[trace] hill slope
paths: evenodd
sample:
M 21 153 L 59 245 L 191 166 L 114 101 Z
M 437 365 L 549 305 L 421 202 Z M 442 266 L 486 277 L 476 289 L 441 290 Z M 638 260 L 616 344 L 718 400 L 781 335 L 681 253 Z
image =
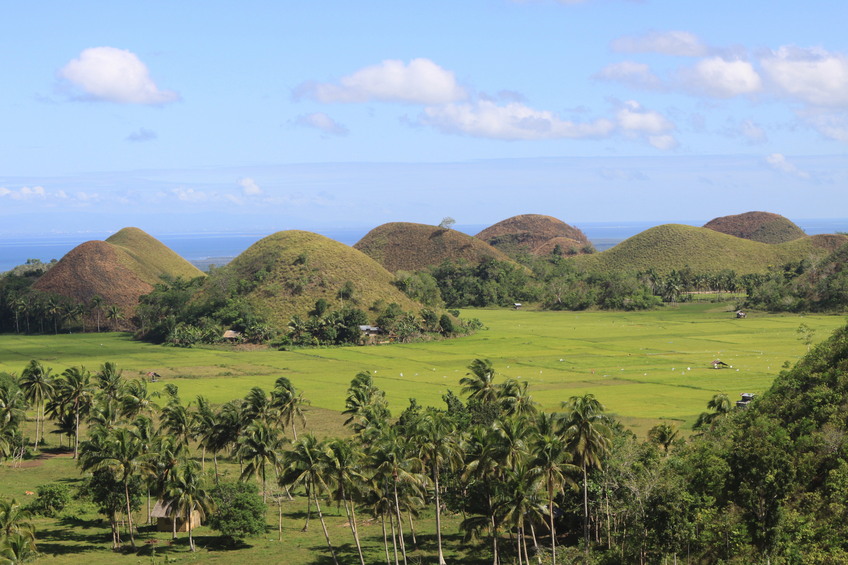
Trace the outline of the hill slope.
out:
M 175 277 L 192 278 L 203 275 L 201 271 L 162 243 L 139 228 L 127 227 L 117 232 L 104 241 L 123 250 L 127 255 L 121 258 L 132 258 L 124 265 L 135 273 L 143 280 L 151 284 L 157 283 L 163 275 Z
M 804 258 L 823 257 L 838 247 L 839 243 L 848 241 L 848 236 L 821 236 L 807 237 L 780 244 L 767 244 L 739 238 L 708 229 L 676 224 L 666 224 L 646 230 L 603 252 L 574 258 L 578 265 L 587 270 L 601 272 L 624 271 L 644 271 L 652 269 L 661 274 L 689 266 L 696 272 L 715 273 L 725 269 L 732 269 L 738 274 L 765 272 L 769 265 L 777 265 Z
M 479 239 L 457 231 L 428 225 L 400 222 L 394 222 L 381 225 L 373 229 L 354 245 L 354 248 L 361 251 L 382 265 L 388 270 L 394 272 L 401 270 L 416 271 L 440 264 L 446 260 L 458 261 L 463 260 L 476 265 L 488 259 L 504 261 L 512 261 L 507 255 Z
M 511 217 L 495 224 L 483 230 L 475 236 L 507 254 L 524 253 L 543 254 L 551 252 L 558 243 L 566 252 L 573 247 L 577 250 L 591 244 L 583 232 L 554 217 L 536 214 L 525 214 Z M 547 245 L 552 239 L 558 239 L 554 243 Z
M 306 317 L 318 299 L 324 298 L 334 309 L 347 305 L 362 309 L 373 319 L 378 313 L 368 310 L 375 302 L 398 303 L 404 310 L 418 312 L 423 306 L 411 300 L 393 285 L 394 276 L 375 261 L 360 251 L 321 235 L 303 231 L 294 230 L 274 233 L 255 243 L 209 279 L 211 285 L 221 277 L 242 281 L 243 295 L 260 312 L 264 313 L 272 324 L 278 327 L 285 327 L 293 315 Z M 347 282 L 352 289 L 351 298 L 343 301 L 338 295 Z
M 764 243 L 782 243 L 795 240 L 806 236 L 805 232 L 795 224 L 781 215 L 765 212 L 754 211 L 736 215 L 732 215 L 715 218 L 703 226 L 716 231 L 737 237 Z
M 132 328 L 131 319 L 138 304 L 139 297 L 150 292 L 162 276 L 192 278 L 204 274 L 151 236 L 137 228 L 125 228 L 104 241 L 89 241 L 75 247 L 33 285 L 34 290 L 59 294 L 77 302 L 87 304 L 95 295 L 103 298 L 103 310 L 110 305 L 119 306 L 125 318 L 113 323 L 105 322 L 101 311 L 101 326 L 113 329 L 127 330 Z M 87 318 L 92 321 L 96 314 L 91 314 Z

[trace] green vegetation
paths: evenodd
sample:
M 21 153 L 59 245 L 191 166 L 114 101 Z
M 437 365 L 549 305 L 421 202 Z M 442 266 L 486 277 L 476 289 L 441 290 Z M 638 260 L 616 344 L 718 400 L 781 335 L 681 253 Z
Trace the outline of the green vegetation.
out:
M 698 273 L 715 273 L 729 269 L 741 275 L 751 273 L 763 273 L 772 265 L 777 265 L 809 257 L 820 258 L 834 250 L 834 242 L 821 236 L 806 237 L 779 244 L 760 243 L 717 232 L 711 229 L 682 225 L 668 224 L 649 229 L 603 252 L 575 257 L 574 261 L 582 269 L 597 272 L 643 272 L 651 269 L 661 274 L 687 267 Z M 842 239 L 837 245 L 845 243 L 848 239 Z
M 114 334 L 0 338 L 20 346 L 30 341 L 75 364 L 66 368 L 55 359 L 25 364 L 30 390 L 38 377 L 53 385 L 47 401 L 48 426 L 70 436 L 80 429 L 79 460 L 14 458 L 0 469 L 0 497 L 23 492 L 32 480 L 41 485 L 31 507 L 48 509 L 41 518 L 23 517 L 40 545 L 58 564 L 82 557 L 91 564 L 157 555 L 223 563 L 261 558 L 308 564 L 318 559 L 366 563 L 397 559 L 484 562 L 596 562 L 673 561 L 687 555 L 702 562 L 749 563 L 767 559 L 792 563 L 796 554 L 813 563 L 839 562 L 845 555 L 843 526 L 829 520 L 842 498 L 842 449 L 832 447 L 843 434 L 841 367 L 848 356 L 848 327 L 811 351 L 745 411 L 732 408 L 733 389 L 762 393 L 781 363 L 802 356 L 818 330 L 831 331 L 841 320 L 819 316 L 805 316 L 802 343 L 797 317 L 757 316 L 742 320 L 707 304 L 631 314 L 482 311 L 474 312 L 495 328 L 464 340 L 372 347 L 296 350 L 289 352 L 159 348 Z M 231 359 L 229 369 L 246 371 L 237 377 L 208 375 L 147 384 L 128 364 L 157 354 L 190 362 Z M 171 531 L 158 533 L 144 522 L 158 498 Z M 116 355 L 91 376 L 79 363 L 91 364 L 104 347 Z M 39 424 L 12 418 L 28 445 L 38 436 Z M 405 362 L 442 368 L 438 371 L 396 373 Z M 621 368 L 614 374 L 598 374 L 585 368 L 607 364 Z M 687 358 L 704 357 L 700 366 L 666 367 Z M 708 369 L 718 354 L 736 369 Z M 634 414 L 648 405 L 659 412 L 652 418 Z M 261 368 L 267 372 L 253 385 L 248 373 Z M 670 405 L 690 411 L 676 422 Z M 228 383 L 211 402 L 212 384 Z M 186 519 L 194 512 L 206 520 L 205 526 Z M 764 362 L 775 371 L 755 379 Z M 682 438 L 696 420 L 699 433 Z M 3 368 L 14 357 L 5 352 L 0 358 Z M 369 371 L 341 369 L 344 362 Z M 626 428 L 637 423 L 641 439 Z M 647 365 L 664 365 L 654 375 Z M 77 496 L 67 501 L 68 484 Z M 29 408 L 38 414 L 35 394 Z M 128 556 L 107 551 L 110 544 Z M 407 405 L 395 419 L 392 410 Z M 11 392 L 16 380 L 5 377 Z M 99 525 L 95 512 L 108 519 Z
M 844 311 L 848 300 L 848 271 L 845 267 L 848 256 L 848 243 L 820 261 L 812 260 L 805 260 L 789 263 L 770 269 L 767 274 L 751 277 L 747 285 L 746 307 L 775 312 L 839 312 Z

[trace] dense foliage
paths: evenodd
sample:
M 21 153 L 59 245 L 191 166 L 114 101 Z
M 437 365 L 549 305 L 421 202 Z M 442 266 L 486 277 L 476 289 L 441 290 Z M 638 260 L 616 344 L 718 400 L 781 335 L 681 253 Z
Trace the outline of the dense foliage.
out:
M 771 268 L 767 274 L 751 278 L 747 285 L 746 307 L 771 311 L 800 312 L 804 311 L 819 312 L 844 311 L 848 302 L 848 269 L 845 264 L 848 259 L 848 245 L 844 245 L 828 257 L 821 261 L 805 260 L 794 262 Z

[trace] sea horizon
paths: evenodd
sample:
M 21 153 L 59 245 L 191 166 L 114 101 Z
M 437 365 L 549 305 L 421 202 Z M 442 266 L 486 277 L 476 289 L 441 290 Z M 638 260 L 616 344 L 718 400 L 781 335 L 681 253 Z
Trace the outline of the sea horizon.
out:
M 279 230 L 253 230 L 249 231 L 187 233 L 149 233 L 154 237 L 185 259 L 204 271 L 214 264 L 220 266 L 237 256 L 257 241 Z M 86 232 L 80 233 L 24 234 L 0 234 L 0 274 L 35 258 L 45 263 L 61 258 L 75 247 L 87 241 L 106 239 L 115 232 Z M 613 222 L 589 222 L 571 225 L 582 230 L 598 251 L 603 251 L 649 228 L 668 223 L 677 223 L 687 225 L 702 225 L 706 222 L 617 221 Z M 807 235 L 848 232 L 848 218 L 798 220 L 794 221 Z M 306 228 L 351 247 L 374 227 Z M 453 226 L 455 230 L 474 236 L 489 225 L 466 224 Z

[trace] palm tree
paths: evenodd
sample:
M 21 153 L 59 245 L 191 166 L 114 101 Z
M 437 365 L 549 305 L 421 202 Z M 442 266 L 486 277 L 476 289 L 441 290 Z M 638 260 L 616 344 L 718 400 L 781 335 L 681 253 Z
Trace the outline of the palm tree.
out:
M 407 556 L 403 533 L 399 487 L 405 487 L 407 496 L 415 498 L 418 492 L 426 483 L 426 477 L 417 472 L 422 468 L 422 461 L 412 453 L 410 438 L 404 437 L 397 427 L 389 427 L 381 430 L 379 435 L 371 447 L 369 454 L 370 464 L 374 471 L 375 479 L 378 484 L 388 485 L 393 494 L 394 506 L 398 528 L 398 537 L 404 563 L 407 564 Z
M 461 465 L 463 453 L 452 421 L 442 412 L 429 412 L 420 419 L 414 429 L 415 442 L 418 446 L 419 457 L 424 464 L 425 468 L 429 468 L 433 479 L 436 514 L 438 561 L 440 565 L 445 565 L 442 546 L 441 525 L 440 474 L 441 468 L 456 469 Z
M 197 407 L 196 411 L 191 414 L 192 422 L 193 436 L 198 439 L 200 447 L 202 451 L 201 460 L 201 470 L 205 470 L 205 458 L 207 450 L 214 434 L 215 426 L 217 421 L 215 413 L 211 407 L 207 398 L 201 395 L 196 396 Z
M 93 398 L 93 392 L 90 372 L 83 367 L 71 367 L 64 371 L 58 381 L 52 405 L 53 414 L 59 416 L 64 411 L 71 410 L 74 415 L 74 460 L 79 456 L 79 440 L 80 418 L 81 414 L 90 408 Z
M 369 372 L 363 370 L 354 377 L 348 390 L 345 402 L 346 409 L 342 413 L 349 416 L 343 425 L 350 425 L 358 435 L 370 430 L 381 430 L 386 424 L 390 415 L 384 392 L 373 383 L 373 378 Z
M 270 427 L 268 423 L 260 419 L 253 421 L 248 425 L 243 434 L 239 439 L 237 450 L 239 458 L 245 463 L 240 479 L 245 480 L 252 476 L 257 476 L 261 479 L 263 492 L 263 504 L 267 501 L 266 467 L 270 465 L 276 470 L 278 463 L 278 454 L 283 442 L 274 428 Z
M 609 419 L 603 412 L 605 408 L 590 392 L 582 396 L 572 396 L 569 401 L 562 404 L 565 411 L 563 418 L 563 435 L 567 443 L 568 449 L 577 465 L 581 468 L 583 477 L 584 519 L 584 538 L 585 550 L 584 561 L 588 564 L 590 539 L 589 533 L 588 484 L 588 468 L 594 468 L 601 469 L 604 456 L 608 453 L 611 443 L 611 431 L 608 425 Z
M 192 416 L 188 408 L 182 405 L 177 397 L 172 396 L 167 405 L 161 410 L 160 419 L 161 429 L 175 437 L 185 446 L 189 445 L 193 435 Z
M 0 551 L 0 563 L 9 564 L 16 564 L 29 562 L 35 559 L 37 555 L 35 541 L 22 534 L 12 534 L 4 539 Z
M 32 359 L 24 369 L 19 380 L 19 385 L 27 401 L 34 405 L 36 412 L 36 424 L 35 449 L 37 450 L 39 441 L 43 436 L 44 409 L 45 403 L 52 395 L 54 390 L 54 383 L 51 375 L 52 369 L 46 368 L 39 362 Z M 42 426 L 39 432 L 39 422 Z
M 121 427 L 106 431 L 102 442 L 86 442 L 80 462 L 82 470 L 109 470 L 123 484 L 131 546 L 135 548 L 131 503 L 129 486 L 132 479 L 141 475 L 147 457 L 143 449 L 144 445 L 137 434 L 130 428 Z
M 707 408 L 712 412 L 702 412 L 697 419 L 693 427 L 694 430 L 712 429 L 719 420 L 731 412 L 733 405 L 730 399 L 726 393 L 716 393 L 707 404 Z
M 217 455 L 219 452 L 236 445 L 243 429 L 244 423 L 241 417 L 240 401 L 232 401 L 223 405 L 216 414 L 215 419 L 211 433 L 204 441 L 204 445 L 212 452 L 215 468 L 216 482 L 218 477 L 218 468 Z
M 95 375 L 96 383 L 98 387 L 108 399 L 116 404 L 121 398 L 123 394 L 123 390 L 122 371 L 118 369 L 115 363 L 111 362 L 105 362 L 100 369 Z
M 498 538 L 499 524 L 495 503 L 495 496 L 496 488 L 503 474 L 500 458 L 499 436 L 496 431 L 490 428 L 476 427 L 472 429 L 466 445 L 466 464 L 461 479 L 469 486 L 479 486 L 485 495 L 486 509 L 487 515 L 483 520 L 476 517 L 466 517 L 459 526 L 467 532 L 474 532 L 487 526 L 492 537 L 493 565 L 498 565 L 500 561 Z
M 529 555 L 527 551 L 525 526 L 528 516 L 539 515 L 543 507 L 543 502 L 539 499 L 538 494 L 542 489 L 542 475 L 540 469 L 534 467 L 526 461 L 521 461 L 519 464 L 505 472 L 505 484 L 504 497 L 499 501 L 500 511 L 504 522 L 511 524 L 515 527 L 517 537 L 516 542 L 517 546 L 518 564 L 522 565 L 522 551 L 526 559 L 525 563 L 529 564 Z
M 575 482 L 568 475 L 579 471 L 578 467 L 570 463 L 572 456 L 567 449 L 567 445 L 563 437 L 552 433 L 538 433 L 535 438 L 531 452 L 533 456 L 533 464 L 542 474 L 547 495 L 548 505 L 549 528 L 551 533 L 551 546 L 552 564 L 556 565 L 556 534 L 554 505 L 556 495 L 563 492 L 566 485 L 576 486 Z M 551 427 L 543 425 L 539 428 L 547 428 Z
M 121 415 L 125 418 L 132 420 L 143 414 L 151 417 L 159 407 L 153 399 L 159 396 L 159 392 L 150 392 L 146 380 L 139 378 L 128 381 L 125 386 L 121 398 Z
M 498 392 L 494 383 L 495 371 L 491 361 L 487 359 L 475 359 L 468 367 L 469 373 L 459 381 L 462 386 L 462 392 L 468 395 L 469 400 L 475 400 L 485 404 L 497 401 Z
M 667 454 L 671 445 L 677 440 L 679 433 L 673 426 L 667 423 L 662 423 L 655 426 L 649 430 L 648 437 L 651 442 L 663 447 L 665 455 Z
M 114 331 L 118 320 L 120 320 L 124 318 L 123 312 L 119 306 L 112 304 L 114 305 L 109 305 L 106 311 L 106 319 L 112 322 L 111 326 Z
M 329 490 L 328 480 L 330 476 L 330 456 L 328 446 L 325 441 L 320 441 L 311 434 L 306 434 L 294 443 L 292 450 L 283 453 L 283 471 L 280 476 L 279 481 L 282 486 L 295 486 L 302 485 L 306 489 L 307 497 L 314 500 L 326 541 L 334 563 L 339 565 L 330 539 L 319 501 L 319 493 Z
M 525 381 L 519 383 L 516 379 L 508 379 L 500 388 L 498 392 L 498 397 L 503 413 L 508 416 L 535 416 L 538 412 L 538 404 L 532 400 L 532 396 L 528 393 L 529 381 Z
M 54 326 L 54 334 L 58 334 L 58 320 L 63 311 L 63 305 L 57 296 L 50 296 L 47 300 L 45 307 L 45 311 L 53 318 Z
M 360 470 L 363 454 L 352 439 L 336 439 L 329 442 L 329 470 L 332 476 L 332 481 L 334 488 L 333 497 L 344 504 L 346 514 L 356 546 L 361 565 L 365 565 L 357 526 L 355 508 L 354 495 L 366 481 Z
M 0 500 L 0 538 L 7 539 L 18 534 L 28 541 L 32 549 L 35 550 L 35 530 L 32 521 L 32 514 L 14 499 L 10 500 Z
M 251 388 L 244 400 L 242 407 L 242 415 L 246 424 L 258 420 L 264 423 L 271 423 L 273 409 L 270 398 L 267 396 L 262 388 L 258 386 Z
M 94 295 L 90 300 L 89 305 L 91 311 L 95 313 L 96 318 L 97 330 L 98 334 L 101 330 L 100 318 L 104 301 L 102 297 L 98 295 Z
M 189 545 L 192 552 L 196 551 L 193 536 L 193 513 L 198 512 L 202 520 L 213 510 L 213 504 L 211 496 L 204 486 L 199 464 L 193 460 L 186 459 L 183 463 L 177 466 L 169 481 L 163 498 L 174 516 L 185 516 L 188 527 Z
M 275 381 L 275 386 L 271 393 L 271 403 L 278 413 L 282 427 L 291 426 L 294 442 L 298 439 L 295 423 L 296 420 L 301 422 L 301 424 L 305 429 L 306 423 L 306 419 L 303 411 L 303 407 L 308 405 L 309 401 L 304 399 L 302 391 L 299 394 L 288 378 L 284 377 L 280 377 Z

